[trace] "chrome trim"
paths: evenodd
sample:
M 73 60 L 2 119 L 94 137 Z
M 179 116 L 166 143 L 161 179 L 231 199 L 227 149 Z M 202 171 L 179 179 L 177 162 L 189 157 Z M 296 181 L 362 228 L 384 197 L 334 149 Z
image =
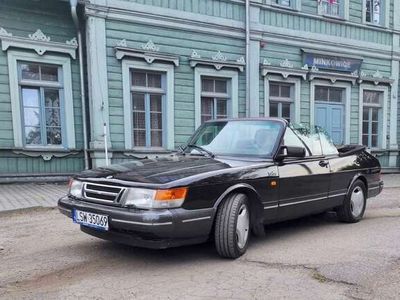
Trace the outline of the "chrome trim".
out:
M 327 197 L 329 198 L 341 196 L 343 196 L 347 194 L 347 191 L 346 193 L 342 193 L 330 195 Z
M 369 190 L 379 189 L 381 187 L 379 186 L 375 186 L 377 187 L 371 187 L 367 189 Z
M 201 217 L 197 218 L 189 219 L 182 220 L 182 223 L 192 222 L 197 221 L 209 219 L 211 219 L 211 216 L 207 216 L 205 217 Z
M 88 182 L 83 182 L 83 186 L 82 191 L 83 199 L 93 202 L 112 204 L 117 204 L 117 202 L 120 198 L 123 192 L 124 193 L 126 189 L 126 188 L 118 186 L 101 184 Z M 119 192 L 117 193 L 110 192 L 98 190 L 87 188 L 87 185 L 89 185 L 108 188 L 115 189 L 119 189 Z M 87 196 L 87 192 L 99 195 L 111 196 L 115 198 L 113 200 L 109 200 L 91 197 Z
M 280 206 L 278 205 L 273 205 L 271 206 L 265 206 L 264 209 L 265 210 L 277 208 Z
M 322 197 L 310 199 L 305 200 L 301 201 L 293 202 L 289 203 L 279 204 L 279 207 L 281 207 L 293 205 L 309 202 L 323 200 L 327 199 L 329 197 L 325 196 L 327 197 Z
M 130 221 L 118 219 L 111 219 L 111 222 L 116 222 L 130 224 L 138 225 L 149 226 L 159 226 L 168 225 L 172 225 L 172 222 L 156 223 L 148 223 L 144 222 Z

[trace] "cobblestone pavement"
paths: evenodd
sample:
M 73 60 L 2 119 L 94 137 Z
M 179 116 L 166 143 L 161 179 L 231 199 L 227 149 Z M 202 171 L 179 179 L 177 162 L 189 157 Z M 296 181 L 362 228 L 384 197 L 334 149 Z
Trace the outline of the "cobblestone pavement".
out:
M 67 184 L 37 184 L 31 183 L 29 184 L 4 184 L 0 185 L 0 211 L 7 211 L 27 208 L 36 207 L 53 207 L 57 205 L 57 200 L 67 192 Z
M 21 210 L 0 214 L 0 299 L 180 299 L 334 299 L 400 299 L 400 188 L 388 187 L 377 197 L 369 200 L 365 218 L 357 224 L 345 224 L 337 222 L 335 215 L 314 216 L 268 226 L 266 238 L 252 239 L 247 254 L 236 260 L 219 259 L 212 243 L 157 251 L 123 246 L 91 237 L 79 231 L 79 227 L 52 207 L 32 210 Z

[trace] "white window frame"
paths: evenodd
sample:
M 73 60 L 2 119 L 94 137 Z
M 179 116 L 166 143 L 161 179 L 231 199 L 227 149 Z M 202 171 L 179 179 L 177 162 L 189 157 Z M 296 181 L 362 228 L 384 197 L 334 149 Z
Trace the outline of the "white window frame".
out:
M 342 15 L 337 16 L 329 14 L 324 13 L 322 1 L 318 3 L 318 14 L 323 16 L 325 17 L 339 19 L 345 20 L 349 20 L 349 4 L 350 6 L 349 0 L 340 0 L 342 1 L 340 10 L 342 13 Z
M 293 94 L 292 105 L 293 103 L 294 108 L 291 113 L 291 123 L 300 123 L 300 115 L 301 109 L 300 111 L 301 89 L 301 78 L 289 77 L 285 79 L 281 76 L 275 75 L 266 75 L 264 81 L 264 116 L 270 116 L 270 104 L 269 87 L 271 82 L 292 84 L 294 89 Z
M 200 67 L 196 67 L 195 70 L 195 128 L 197 129 L 201 124 L 201 93 L 202 95 L 201 86 L 201 77 L 217 77 L 224 78 L 230 80 L 230 92 L 228 89 L 228 93 L 230 96 L 230 106 L 228 103 L 228 117 L 234 118 L 238 118 L 238 78 L 239 76 L 237 71 L 227 70 L 219 70 L 219 71 L 208 68 Z
M 301 0 L 289 0 L 291 1 L 291 5 L 289 6 L 287 6 L 276 3 L 276 0 L 266 0 L 266 4 L 275 7 L 285 9 L 289 9 L 299 11 L 301 11 Z
M 315 124 L 315 86 L 321 86 L 341 88 L 345 89 L 344 94 L 344 98 L 345 116 L 344 139 L 344 144 L 350 144 L 350 137 L 351 115 L 351 93 L 352 87 L 351 83 L 342 82 L 338 82 L 332 83 L 328 81 L 318 80 L 313 80 L 310 84 L 310 127 L 314 128 Z M 332 102 L 333 104 L 336 102 Z
M 378 143 L 378 148 L 373 148 L 370 150 L 383 150 L 387 149 L 387 140 L 386 138 L 387 134 L 388 120 L 387 115 L 387 111 L 389 92 L 389 86 L 377 86 L 369 84 L 361 84 L 359 91 L 359 144 L 362 145 L 362 137 L 363 109 L 364 105 L 363 100 L 363 96 L 364 90 L 368 90 L 372 91 L 383 92 L 383 96 L 381 108 L 382 108 L 381 116 L 382 120 L 381 134 L 380 139 Z
M 381 0 L 382 2 L 383 9 L 381 11 L 381 20 L 380 24 L 376 24 L 372 22 L 367 22 L 366 19 L 366 1 L 368 0 L 363 0 L 362 3 L 362 16 L 363 24 L 369 25 L 371 26 L 384 27 L 388 28 L 389 27 L 390 17 L 390 0 Z
M 47 54 L 40 56 L 35 53 L 25 52 L 13 50 L 8 50 L 7 54 L 9 74 L 10 92 L 14 141 L 14 146 L 17 148 L 32 149 L 42 149 L 46 150 L 51 149 L 75 149 L 75 126 L 73 98 L 72 92 L 71 63 L 69 56 L 57 56 Z M 18 63 L 22 61 L 43 64 L 52 64 L 61 66 L 61 70 L 63 82 L 63 93 L 60 98 L 64 100 L 64 114 L 66 115 L 60 117 L 65 120 L 65 126 L 62 127 L 62 131 L 64 135 L 62 145 L 25 145 L 22 124 L 22 101 L 19 87 L 18 72 Z
M 133 117 L 132 111 L 131 90 L 131 70 L 162 72 L 165 73 L 166 78 L 165 111 L 163 117 L 165 120 L 165 130 L 163 127 L 163 139 L 165 136 L 165 141 L 163 141 L 166 150 L 173 150 L 175 146 L 174 143 L 174 65 L 172 64 L 155 63 L 149 64 L 145 62 L 126 59 L 122 59 L 122 66 L 123 96 L 124 118 L 124 126 L 125 148 L 127 150 L 146 150 L 144 151 L 160 150 L 159 146 L 155 148 L 153 147 L 146 148 L 140 147 L 134 147 L 133 142 L 133 125 L 132 121 Z

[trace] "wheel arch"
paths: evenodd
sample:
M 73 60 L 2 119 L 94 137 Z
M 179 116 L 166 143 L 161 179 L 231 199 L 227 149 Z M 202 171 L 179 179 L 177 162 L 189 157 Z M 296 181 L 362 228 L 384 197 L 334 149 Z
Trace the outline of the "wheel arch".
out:
M 348 191 L 352 185 L 353 185 L 355 181 L 359 180 L 363 182 L 365 186 L 365 187 L 366 198 L 368 198 L 368 182 L 365 176 L 361 173 L 357 173 L 353 178 L 348 186 Z
M 257 192 L 253 186 L 244 183 L 240 183 L 232 186 L 225 190 L 220 196 L 217 200 L 214 206 L 216 214 L 219 207 L 224 200 L 230 195 L 234 193 L 241 193 L 246 195 L 248 199 L 250 207 L 251 224 L 256 224 L 262 219 L 263 213 L 263 208 L 260 195 Z

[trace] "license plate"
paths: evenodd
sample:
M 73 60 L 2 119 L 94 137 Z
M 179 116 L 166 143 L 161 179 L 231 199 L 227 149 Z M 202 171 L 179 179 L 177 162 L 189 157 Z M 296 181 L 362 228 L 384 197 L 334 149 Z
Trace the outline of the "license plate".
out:
M 75 208 L 73 215 L 73 221 L 78 224 L 98 229 L 103 230 L 108 230 L 109 228 L 108 216 L 94 213 L 77 210 Z

